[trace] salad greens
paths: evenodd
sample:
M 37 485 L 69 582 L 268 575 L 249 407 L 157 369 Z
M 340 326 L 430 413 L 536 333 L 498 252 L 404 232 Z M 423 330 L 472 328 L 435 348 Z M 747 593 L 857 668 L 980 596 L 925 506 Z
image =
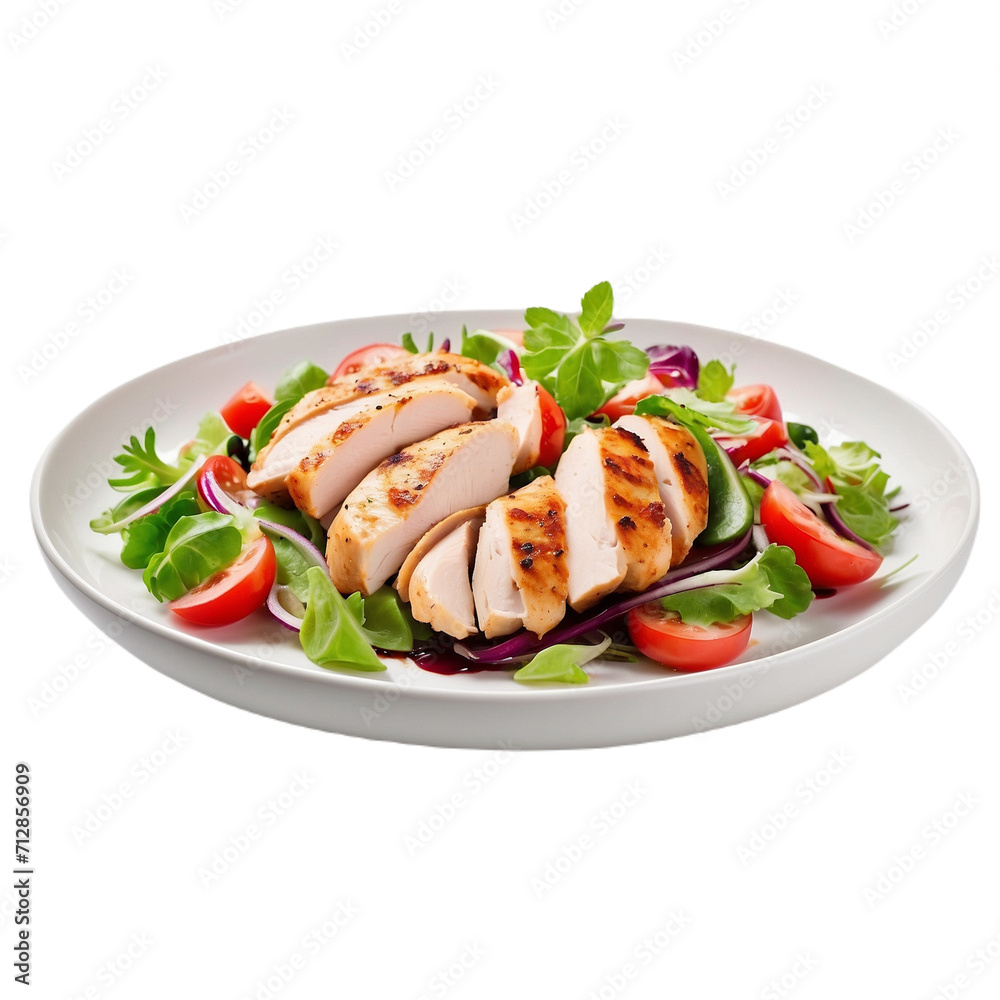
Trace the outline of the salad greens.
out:
M 529 378 L 539 381 L 552 394 L 570 422 L 585 418 L 603 406 L 626 382 L 644 377 L 650 362 L 648 354 L 625 340 L 609 340 L 605 338 L 613 307 L 613 295 L 610 283 L 603 282 L 591 288 L 583 297 L 581 314 L 575 320 L 546 308 L 529 308 L 525 313 L 524 352 L 521 357 L 522 368 Z
M 772 543 L 741 568 L 734 570 L 719 570 L 694 579 L 698 582 L 694 588 L 661 599 L 662 608 L 677 612 L 684 623 L 705 627 L 730 621 L 745 614 L 764 609 L 782 618 L 789 619 L 806 610 L 814 597 L 808 577 L 798 565 L 790 548 Z
M 309 360 L 301 362 L 283 374 L 276 385 L 274 397 L 276 402 L 263 416 L 251 434 L 250 441 L 250 461 L 267 444 L 284 415 L 308 392 L 321 388 L 327 382 L 328 374 Z
M 311 661 L 323 667 L 336 667 L 375 672 L 385 670 L 385 666 L 378 658 L 348 601 L 338 592 L 327 574 L 320 567 L 312 566 L 306 570 L 307 590 L 306 612 L 299 633 L 302 648 Z
M 700 398 L 708 402 L 720 403 L 726 400 L 727 393 L 733 388 L 734 380 L 735 365 L 728 372 L 722 362 L 714 358 L 700 368 L 696 393 Z
M 603 641 L 595 645 L 560 644 L 551 646 L 537 653 L 532 659 L 513 674 L 513 680 L 524 683 L 559 683 L 582 684 L 588 683 L 589 677 L 582 667 L 586 663 L 601 656 L 612 644 L 612 639 L 606 635 Z
M 243 537 L 232 515 L 209 511 L 198 515 L 180 517 L 169 530 L 162 550 L 151 557 L 143 573 L 143 580 L 152 595 L 160 602 L 177 599 L 235 560 L 243 546 Z
M 429 353 L 433 350 L 435 339 L 433 331 L 429 333 L 428 343 L 425 350 L 422 351 L 417 345 L 411 332 L 407 332 L 403 334 L 401 340 L 403 348 L 412 354 Z
M 177 481 L 183 474 L 190 461 L 183 464 L 170 464 L 159 457 L 156 451 L 155 430 L 151 425 L 146 431 L 142 443 L 135 434 L 131 436 L 129 442 L 123 445 L 123 453 L 114 457 L 114 461 L 122 467 L 123 476 L 107 480 L 112 489 L 127 492 L 149 487 L 165 487 Z
M 195 491 L 185 490 L 167 501 L 156 511 L 132 522 L 122 530 L 123 548 L 120 556 L 123 564 L 132 569 L 145 569 L 154 556 L 164 550 L 169 532 L 181 517 L 198 515 L 200 510 Z
M 461 342 L 459 352 L 462 356 L 468 357 L 486 364 L 493 365 L 500 354 L 510 349 L 518 353 L 522 350 L 517 344 L 502 335 L 486 330 L 476 330 L 470 334 L 463 324 Z
M 807 440 L 804 450 L 820 478 L 829 481 L 838 498 L 837 511 L 850 529 L 873 545 L 883 545 L 900 523 L 889 510 L 891 500 L 898 490 L 887 491 L 889 476 L 882 470 L 878 460 L 881 456 L 864 442 L 854 441 L 824 448 L 816 443 Z
M 225 422 L 220 414 L 216 412 L 209 412 L 201 419 L 194 439 L 181 449 L 179 456 L 179 462 L 183 462 L 187 466 L 198 457 L 224 452 L 227 444 L 234 435 Z

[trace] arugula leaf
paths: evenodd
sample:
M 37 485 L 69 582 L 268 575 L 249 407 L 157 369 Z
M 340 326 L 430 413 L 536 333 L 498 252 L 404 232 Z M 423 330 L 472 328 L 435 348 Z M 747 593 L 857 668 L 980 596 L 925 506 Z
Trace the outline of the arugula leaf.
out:
M 336 589 L 326 573 L 318 567 L 312 566 L 305 572 L 308 588 L 306 612 L 300 628 L 299 637 L 303 649 L 311 661 L 326 668 L 347 668 L 372 672 L 386 670 L 385 666 L 378 658 L 356 617 L 352 613 L 347 601 Z
M 513 680 L 524 683 L 559 683 L 584 684 L 589 682 L 589 678 L 582 665 L 601 656 L 611 645 L 612 639 L 606 635 L 602 642 L 595 645 L 556 644 L 541 651 L 513 674 Z
M 233 433 L 223 419 L 219 413 L 209 412 L 201 419 L 194 439 L 182 449 L 179 455 L 179 461 L 189 462 L 203 455 L 208 455 L 216 453 L 223 453 L 223 445 L 227 444 Z
M 890 502 L 897 490 L 887 490 L 890 476 L 879 465 L 880 454 L 862 441 L 852 441 L 826 448 L 807 440 L 804 451 L 821 479 L 828 479 L 838 497 L 837 510 L 850 529 L 873 545 L 881 545 L 891 537 L 900 521 L 889 511 Z
M 310 361 L 304 360 L 282 375 L 275 388 L 275 402 L 290 399 L 297 401 L 307 393 L 326 385 L 328 374 Z
M 123 454 L 114 457 L 114 461 L 121 466 L 124 474 L 121 478 L 107 480 L 113 489 L 127 492 L 154 486 L 168 486 L 177 480 L 185 472 L 181 465 L 171 465 L 159 457 L 156 452 L 154 427 L 150 426 L 146 431 L 142 443 L 135 434 L 131 436 L 129 442 L 123 446 Z
M 463 356 L 478 360 L 485 364 L 492 365 L 501 353 L 510 350 L 520 353 L 521 349 L 517 344 L 500 335 L 484 329 L 479 329 L 469 333 L 467 329 L 463 324 L 461 343 L 459 353 Z
M 607 326 L 613 310 L 613 294 L 609 282 L 602 282 L 591 289 L 582 297 L 582 310 L 577 321 L 547 308 L 533 307 L 525 311 L 524 352 L 521 359 L 522 368 L 529 378 L 541 382 L 553 396 L 570 421 L 585 417 L 597 410 L 627 382 L 644 376 L 649 366 L 649 355 L 626 341 L 606 339 Z
M 732 389 L 734 382 L 735 365 L 728 372 L 721 361 L 714 359 L 702 366 L 699 374 L 696 394 L 708 402 L 723 402 L 726 398 L 727 393 Z
M 706 627 L 718 623 L 728 622 L 742 615 L 765 609 L 787 620 L 807 609 L 814 596 L 807 575 L 795 562 L 794 553 L 788 547 L 771 544 L 740 569 L 712 572 L 696 579 L 703 585 L 661 599 L 662 608 L 677 612 L 684 623 Z M 703 586 L 706 579 L 712 580 L 709 586 Z
M 143 574 L 143 582 L 158 601 L 175 600 L 234 561 L 242 549 L 243 537 L 232 515 L 210 512 L 180 517 L 170 529 L 166 537 L 163 550 L 152 557 Z
M 193 516 L 201 511 L 194 491 L 185 490 L 165 502 L 158 510 L 134 521 L 122 529 L 123 548 L 120 557 L 123 564 L 132 569 L 144 569 L 155 555 L 163 550 L 169 533 L 174 524 L 183 516 Z

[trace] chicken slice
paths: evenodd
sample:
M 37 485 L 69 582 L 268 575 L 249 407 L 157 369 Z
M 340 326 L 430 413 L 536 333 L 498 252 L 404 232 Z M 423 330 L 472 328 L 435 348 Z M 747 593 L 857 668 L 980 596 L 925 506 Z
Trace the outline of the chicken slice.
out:
M 375 591 L 400 568 L 406 556 L 428 529 L 456 511 L 488 502 L 506 491 L 518 448 L 517 434 L 509 423 L 494 420 L 464 424 L 441 432 L 386 459 L 349 494 L 330 528 L 326 553 L 334 584 L 344 593 L 359 591 L 366 595 Z
M 247 485 L 261 496 L 280 504 L 288 504 L 289 496 L 285 479 L 317 443 L 334 437 L 342 425 L 349 424 L 352 419 L 363 413 L 376 402 L 388 405 L 399 401 L 402 395 L 385 393 L 375 402 L 371 397 L 357 399 L 338 407 L 316 412 L 310 419 L 301 421 L 276 440 L 272 437 L 272 442 L 258 453 L 247 478 Z
M 640 592 L 662 577 L 670 568 L 672 526 L 665 513 L 653 462 L 641 438 L 627 429 L 605 428 L 597 432 L 601 442 L 602 461 L 606 481 L 605 500 L 608 516 L 614 521 L 617 534 L 626 556 L 626 575 L 619 586 L 619 590 Z
M 480 628 L 488 638 L 509 634 L 523 626 L 540 637 L 557 625 L 565 615 L 568 582 L 565 504 L 551 476 L 542 476 L 511 494 L 498 498 L 487 506 L 484 525 L 480 534 L 472 580 L 472 586 Z
M 431 547 L 418 562 L 409 578 L 407 590 L 412 614 L 415 619 L 429 624 L 432 628 L 458 639 L 463 639 L 477 632 L 473 593 L 470 581 L 470 572 L 484 515 L 480 513 L 456 525 Z
M 499 392 L 497 398 L 497 418 L 511 423 L 517 431 L 520 443 L 514 472 L 518 473 L 531 468 L 537 463 L 540 451 L 542 432 L 542 423 L 540 403 L 537 383 L 529 381 L 520 386 L 512 385 L 503 387 Z
M 626 571 L 625 553 L 618 541 L 614 526 L 607 516 L 604 499 L 605 481 L 599 438 L 593 430 L 585 429 L 574 437 L 559 461 L 555 477 L 556 484 L 566 504 L 566 524 L 568 567 L 568 603 L 576 610 L 583 610 L 617 588 L 624 578 Z
M 369 398 L 366 407 L 341 424 L 330 434 L 316 442 L 308 453 L 286 477 L 285 485 L 295 506 L 314 517 L 321 518 L 331 509 L 341 503 L 366 474 L 382 461 L 402 448 L 451 426 L 468 421 L 477 404 L 471 396 L 453 386 L 443 384 L 432 386 L 415 386 L 406 395 L 386 394 Z
M 496 409 L 498 391 L 510 382 L 503 374 L 478 361 L 453 354 L 439 352 L 407 356 L 385 364 L 364 368 L 352 374 L 330 379 L 327 385 L 306 394 L 285 415 L 272 435 L 270 444 L 274 444 L 298 424 L 325 410 L 342 406 L 365 396 L 398 390 L 428 381 L 448 384 L 460 389 L 475 399 L 480 412 L 476 415 L 484 417 Z
M 665 512 L 671 523 L 672 566 L 676 566 L 686 558 L 695 539 L 706 528 L 708 513 L 707 467 L 703 451 L 690 431 L 679 425 L 660 417 L 627 415 L 616 421 L 615 427 L 632 432 L 641 438 L 647 449 L 654 465 Z
M 487 505 L 478 506 L 455 512 L 430 528 L 421 538 L 407 556 L 399 570 L 394 585 L 403 601 L 409 601 L 409 584 L 411 577 L 419 562 L 437 543 L 466 521 L 477 519 L 480 526 Z
M 576 610 L 584 610 L 615 589 L 641 591 L 661 577 L 669 569 L 671 525 L 665 515 L 652 461 L 638 436 L 611 428 L 585 431 L 575 437 L 561 459 L 556 474 L 556 482 L 567 504 L 567 545 L 569 556 L 569 604 Z

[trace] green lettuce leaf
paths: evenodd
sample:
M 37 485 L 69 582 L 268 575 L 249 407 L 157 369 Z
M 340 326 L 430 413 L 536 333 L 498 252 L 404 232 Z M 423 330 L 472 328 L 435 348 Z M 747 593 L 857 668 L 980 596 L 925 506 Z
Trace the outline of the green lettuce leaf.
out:
M 169 532 L 181 517 L 197 515 L 201 510 L 194 491 L 184 490 L 167 501 L 155 512 L 132 522 L 122 529 L 123 548 L 120 556 L 123 564 L 133 569 L 145 569 L 154 556 L 164 549 Z
M 232 516 L 211 511 L 180 517 L 169 530 L 162 551 L 152 557 L 143 574 L 143 582 L 158 601 L 169 601 L 177 599 L 234 561 L 243 547 L 243 537 Z
M 187 463 L 203 455 L 209 455 L 217 453 L 224 454 L 226 451 L 225 446 L 234 434 L 218 412 L 209 412 L 201 419 L 194 439 L 181 450 L 179 457 L 180 461 Z
M 735 367 L 727 371 L 721 360 L 712 359 L 700 368 L 696 394 L 708 402 L 721 402 L 725 401 L 727 393 L 733 388 Z
M 660 601 L 664 609 L 677 612 L 685 623 L 705 627 L 718 623 L 725 623 L 746 614 L 765 609 L 787 620 L 807 609 L 814 596 L 807 575 L 797 564 L 791 549 L 772 544 L 739 570 L 713 572 L 706 575 L 714 583 L 665 597 Z
M 299 637 L 303 649 L 311 661 L 326 668 L 345 668 L 373 672 L 385 670 L 385 666 L 378 658 L 347 601 L 336 589 L 327 574 L 320 567 L 312 566 L 306 572 L 308 588 L 306 612 L 300 628 Z
M 582 667 L 586 663 L 601 656 L 611 645 L 611 638 L 606 636 L 603 642 L 593 645 L 556 644 L 541 651 L 513 674 L 513 680 L 525 683 L 551 683 L 584 684 L 589 682 L 589 677 Z
M 891 500 L 898 490 L 888 490 L 889 476 L 880 466 L 881 455 L 864 442 L 853 441 L 825 448 L 808 440 L 805 444 L 805 452 L 820 478 L 829 480 L 838 497 L 837 510 L 849 528 L 872 545 L 883 545 L 891 536 L 900 522 L 889 510 Z

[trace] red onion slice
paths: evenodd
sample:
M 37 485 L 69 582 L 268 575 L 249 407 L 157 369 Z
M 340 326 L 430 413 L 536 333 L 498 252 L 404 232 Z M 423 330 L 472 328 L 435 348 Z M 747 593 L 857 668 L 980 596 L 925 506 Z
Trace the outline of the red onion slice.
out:
M 157 511 L 162 505 L 182 491 L 191 481 L 205 462 L 205 456 L 200 456 L 182 476 L 151 501 L 121 520 L 101 529 L 101 533 L 108 534 L 120 531 L 134 521 Z

